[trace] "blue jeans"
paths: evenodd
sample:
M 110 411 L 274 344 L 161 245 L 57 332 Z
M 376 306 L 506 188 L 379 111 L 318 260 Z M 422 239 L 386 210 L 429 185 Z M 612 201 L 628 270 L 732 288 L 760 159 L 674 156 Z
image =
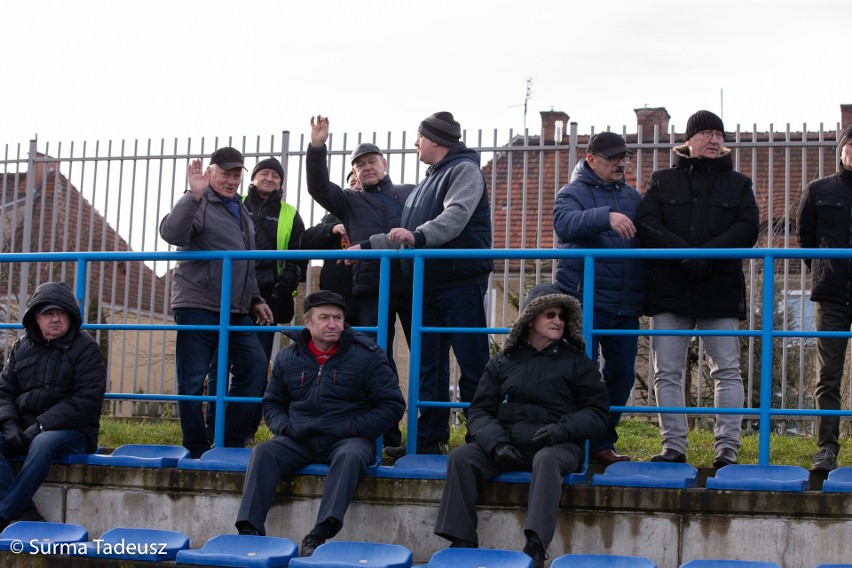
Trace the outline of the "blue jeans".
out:
M 601 371 L 609 393 L 611 406 L 622 406 L 626 404 L 635 381 L 635 365 L 638 348 L 638 336 L 593 336 L 592 351 L 595 364 L 601 356 L 604 362 Z M 613 329 L 638 330 L 640 326 L 638 317 L 616 315 L 594 312 L 594 329 Z M 607 449 L 614 450 L 614 446 L 618 439 L 616 428 L 621 416 L 621 412 L 611 412 L 606 435 L 601 438 L 590 441 L 590 455 Z
M 202 395 L 204 382 L 218 348 L 218 332 L 179 330 L 176 337 L 175 359 L 178 395 Z M 230 332 L 228 361 L 232 374 L 227 396 L 242 397 L 259 397 L 267 376 L 267 360 L 255 332 Z M 183 401 L 178 404 L 183 435 L 183 444 L 195 459 L 209 448 L 202 404 L 198 401 Z M 251 420 L 256 405 L 242 403 L 226 404 L 225 435 L 225 445 L 231 447 L 244 447 L 245 438 L 251 435 Z M 219 325 L 219 312 L 190 308 L 175 308 L 174 313 L 175 322 L 179 325 Z M 230 325 L 253 325 L 252 318 L 246 314 L 231 314 Z
M 26 508 L 33 506 L 32 498 L 46 477 L 55 458 L 72 453 L 85 453 L 88 449 L 88 439 L 81 431 L 67 429 L 42 432 L 35 437 L 29 448 L 23 466 L 15 477 L 11 464 L 0 450 L 0 517 L 8 521 L 16 520 Z M 2 447 L 3 436 L 0 432 L 0 447 Z
M 490 356 L 488 338 L 485 333 L 429 333 L 422 335 L 421 346 L 419 397 L 420 401 L 449 401 L 449 351 L 451 346 L 460 369 L 459 388 L 461 402 L 470 402 Z M 486 327 L 484 304 L 485 285 L 472 285 L 425 292 L 423 299 L 423 327 Z M 448 442 L 450 408 L 421 408 L 418 420 L 417 445 L 438 442 Z

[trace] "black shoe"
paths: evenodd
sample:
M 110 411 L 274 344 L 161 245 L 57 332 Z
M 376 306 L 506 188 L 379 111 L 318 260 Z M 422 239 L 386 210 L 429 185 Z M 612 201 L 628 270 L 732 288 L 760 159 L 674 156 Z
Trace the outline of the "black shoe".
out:
M 420 454 L 441 455 L 446 454 L 447 444 L 442 442 L 432 442 L 417 445 L 417 453 Z M 388 446 L 384 448 L 384 453 L 393 460 L 397 460 L 406 455 L 407 453 L 407 448 L 405 444 L 398 446 Z
M 811 471 L 818 471 L 829 472 L 837 468 L 836 460 L 837 456 L 830 448 L 823 447 L 813 456 Z
M 686 463 L 686 455 L 670 448 L 665 448 L 661 453 L 650 458 L 650 462 L 679 463 Z
M 239 535 L 262 536 L 260 532 L 252 525 L 246 521 L 240 521 L 236 523 Z
M 450 548 L 478 548 L 478 545 L 470 541 L 468 541 L 463 539 L 459 539 L 453 538 L 449 547 Z
M 303 540 L 300 548 L 299 555 L 301 557 L 307 557 L 312 555 L 316 549 L 318 547 L 326 542 L 326 539 L 310 532 Z
M 543 547 L 536 539 L 528 539 L 523 551 L 523 553 L 531 557 L 533 561 L 533 568 L 544 568 L 544 562 L 547 556 Z
M 46 520 L 40 513 L 35 506 L 31 506 L 24 509 L 21 514 L 17 520 L 20 521 L 26 521 L 45 522 Z
M 738 455 L 736 449 L 725 447 L 719 449 L 712 464 L 713 468 L 717 469 L 729 465 L 738 464 Z

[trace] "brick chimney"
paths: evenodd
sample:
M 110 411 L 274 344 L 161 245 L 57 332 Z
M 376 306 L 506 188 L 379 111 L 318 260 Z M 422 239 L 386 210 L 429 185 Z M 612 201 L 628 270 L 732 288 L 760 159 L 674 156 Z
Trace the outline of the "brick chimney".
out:
M 845 128 L 848 125 L 852 124 L 852 104 L 840 104 L 841 114 L 841 126 Z
M 540 111 L 542 128 L 543 142 L 545 144 L 563 143 L 568 134 L 568 121 L 570 117 L 565 112 L 559 111 Z M 557 130 L 559 135 L 559 140 L 556 140 Z M 561 126 L 556 126 L 561 123 Z
M 653 137 L 654 127 L 657 126 L 661 136 L 667 133 L 669 128 L 669 119 L 671 118 L 665 107 L 644 107 L 646 108 L 634 109 L 637 117 L 637 126 L 642 126 L 643 140 L 651 140 Z

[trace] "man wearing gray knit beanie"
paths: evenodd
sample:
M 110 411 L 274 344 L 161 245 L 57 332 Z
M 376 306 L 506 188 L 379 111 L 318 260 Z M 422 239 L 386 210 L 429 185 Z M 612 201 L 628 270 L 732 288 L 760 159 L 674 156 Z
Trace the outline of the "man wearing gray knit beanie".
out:
M 636 225 L 642 247 L 683 249 L 750 248 L 756 244 L 759 230 L 759 213 L 750 178 L 733 170 L 732 152 L 724 146 L 724 126 L 721 118 L 710 111 L 700 110 L 688 118 L 684 145 L 673 148 L 673 167 L 653 172 L 638 211 Z M 680 260 L 650 260 L 645 308 L 655 330 L 690 330 L 737 331 L 746 314 L 744 278 L 741 259 L 716 259 L 691 257 Z M 742 408 L 744 400 L 744 388 L 739 363 L 739 337 L 718 335 L 704 337 L 704 344 L 715 389 L 715 405 L 720 408 Z M 658 404 L 662 407 L 685 407 L 683 379 L 689 336 L 662 336 L 654 337 L 653 351 L 655 356 L 654 383 Z M 659 416 L 663 450 L 650 459 L 656 462 L 686 462 L 687 414 L 666 413 Z M 738 463 L 742 416 L 734 414 L 716 415 L 714 467 Z
M 373 235 L 365 248 L 390 248 L 491 249 L 491 215 L 485 180 L 480 168 L 480 155 L 461 142 L 462 128 L 449 111 L 433 113 L 420 123 L 415 144 L 420 160 L 428 166 L 425 179 L 415 187 L 404 206 L 400 226 L 385 233 Z M 484 296 L 492 264 L 490 259 L 443 258 L 426 260 L 425 264 L 422 325 L 426 327 L 486 327 Z M 430 333 L 421 335 L 420 378 L 419 400 L 449 402 L 449 350 L 451 345 L 460 369 L 459 388 L 461 402 L 470 402 L 490 355 L 487 335 L 482 333 Z M 450 408 L 421 408 L 417 426 L 416 453 L 445 453 L 449 435 Z M 384 449 L 390 457 L 396 459 L 408 452 L 406 445 Z M 403 261 L 403 268 L 410 277 L 413 273 L 411 261 Z M 409 447 L 414 448 L 414 438 L 409 438 Z

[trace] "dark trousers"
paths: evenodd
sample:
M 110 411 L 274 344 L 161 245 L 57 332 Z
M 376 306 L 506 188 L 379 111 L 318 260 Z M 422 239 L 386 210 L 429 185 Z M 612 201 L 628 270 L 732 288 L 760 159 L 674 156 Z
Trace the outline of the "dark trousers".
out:
M 848 338 L 816 338 L 818 380 L 815 393 L 818 410 L 841 410 L 841 385 L 848 341 Z M 849 331 L 852 324 L 852 307 L 838 303 L 818 300 L 815 304 L 814 312 L 815 330 L 820 331 Z M 817 418 L 817 443 L 819 447 L 827 447 L 837 454 L 840 448 L 839 439 L 840 416 L 822 416 Z
M 305 446 L 286 436 L 277 436 L 254 447 L 249 458 L 242 498 L 236 522 L 247 521 L 262 534 L 266 536 L 265 521 L 275 496 L 275 490 L 283 477 L 294 473 L 308 464 L 323 463 L 330 465 L 324 485 L 317 521 L 317 525 L 331 518 L 337 520 L 336 529 L 341 528 L 345 513 L 352 500 L 359 481 L 365 475 L 368 465 L 375 459 L 375 448 L 372 442 L 363 438 L 346 438 L 334 444 L 326 454 L 315 453 Z
M 398 377 L 398 370 L 393 355 L 393 349 L 395 336 L 396 318 L 398 317 L 406 338 L 406 342 L 410 347 L 411 327 L 411 299 L 394 296 L 390 296 L 387 320 L 387 342 L 385 351 L 391 368 Z M 364 326 L 375 326 L 378 322 L 378 311 L 379 297 L 375 295 L 358 295 L 358 322 Z M 402 436 L 398 423 L 385 433 L 383 437 L 383 445 L 388 446 L 399 446 L 402 442 Z M 376 340 L 377 334 L 368 332 L 369 336 Z
M 609 393 L 611 406 L 625 406 L 635 382 L 635 365 L 638 348 L 638 336 L 594 336 L 593 340 L 592 351 L 596 365 L 599 356 L 603 359 L 603 365 L 601 371 Z M 599 329 L 614 329 L 639 330 L 639 317 L 620 316 L 594 312 L 594 328 Z M 621 417 L 621 412 L 611 412 L 606 434 L 601 438 L 590 441 L 590 455 L 608 449 L 613 450 L 618 438 L 616 428 Z
M 218 352 L 218 332 L 179 330 L 176 337 L 175 359 L 178 393 L 182 395 L 199 395 L 203 393 L 204 381 L 211 367 L 213 358 Z M 230 332 L 228 362 L 233 374 L 227 395 L 238 397 L 259 397 L 267 375 L 267 361 L 255 332 Z M 193 457 L 198 457 L 209 448 L 202 403 L 197 401 L 183 401 L 178 404 L 183 437 L 183 444 Z M 225 446 L 243 447 L 245 438 L 251 435 L 251 421 L 256 405 L 239 403 L 226 404 L 225 435 Z M 219 312 L 190 308 L 175 308 L 174 313 L 175 322 L 180 325 L 217 325 L 219 321 Z M 231 314 L 230 325 L 254 325 L 251 316 L 244 314 Z
M 461 402 L 470 402 L 490 356 L 487 333 L 424 333 L 421 341 L 419 400 L 424 401 L 449 401 L 449 352 L 451 346 L 460 369 L 459 388 Z M 423 298 L 423 327 L 486 327 L 484 304 L 485 285 L 473 285 L 427 291 Z M 450 408 L 421 408 L 418 420 L 418 445 L 448 441 Z
M 449 455 L 447 475 L 436 521 L 435 534 L 449 540 L 461 539 L 478 544 L 476 504 L 481 485 L 506 470 L 498 465 L 477 443 L 468 443 L 453 450 Z M 534 454 L 531 463 L 532 475 L 528 503 L 528 515 L 524 530 L 535 532 L 546 549 L 553 538 L 564 476 L 577 470 L 582 462 L 582 450 L 576 443 L 566 443 L 543 448 Z

